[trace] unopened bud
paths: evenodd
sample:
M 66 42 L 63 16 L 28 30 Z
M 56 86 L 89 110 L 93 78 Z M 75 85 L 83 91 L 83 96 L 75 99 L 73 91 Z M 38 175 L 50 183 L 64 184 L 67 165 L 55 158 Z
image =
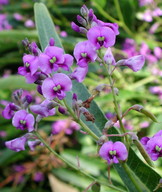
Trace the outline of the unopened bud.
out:
M 42 89 L 41 85 L 38 85 L 37 88 L 38 94 L 39 92 L 42 96 L 43 95 L 42 90 Z
M 94 13 L 92 9 L 90 9 L 89 12 L 88 17 L 88 21 L 91 23 L 93 21 Z
M 22 39 L 22 44 L 24 47 L 28 47 L 29 43 L 30 43 L 28 39 L 26 37 L 23 41 Z
M 102 135 L 97 142 L 98 145 L 102 145 L 109 139 L 104 135 Z
M 73 22 L 71 24 L 72 29 L 77 32 L 80 32 L 80 27 Z
M 83 27 L 79 27 L 80 33 L 85 34 L 87 34 L 87 29 Z
M 55 44 L 54 38 L 50 38 L 49 43 L 50 46 L 54 46 Z
M 141 111 L 144 107 L 141 105 L 136 104 L 134 105 L 130 108 L 130 109 L 138 111 Z
M 82 25 L 85 27 L 87 26 L 87 23 L 85 19 L 79 15 L 77 15 L 77 21 Z
M 107 121 L 104 127 L 104 130 L 108 130 L 109 128 L 113 127 L 114 123 L 112 120 L 108 120 L 110 121 Z
M 115 95 L 117 95 L 117 97 L 119 92 L 118 88 L 113 88 L 114 90 Z
M 52 101 L 47 104 L 47 108 L 50 110 L 59 105 L 57 104 L 59 103 L 57 103 L 53 101 Z
M 87 16 L 89 12 L 88 7 L 87 9 L 86 5 L 83 5 L 80 10 L 80 12 L 83 17 L 87 17 Z
M 77 94 L 75 93 L 73 93 L 72 99 L 77 101 L 78 97 L 77 99 Z
M 61 106 L 60 107 L 59 105 L 58 110 L 61 114 L 66 114 L 67 113 L 67 109 L 65 107 Z

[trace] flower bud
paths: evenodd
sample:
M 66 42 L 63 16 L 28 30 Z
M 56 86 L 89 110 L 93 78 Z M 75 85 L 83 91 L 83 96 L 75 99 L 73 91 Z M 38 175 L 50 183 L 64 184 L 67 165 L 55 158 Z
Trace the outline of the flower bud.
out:
M 102 145 L 109 139 L 104 135 L 102 135 L 97 142 L 98 145 Z
M 87 34 L 87 29 L 83 27 L 79 27 L 80 33 L 85 34 Z
M 54 38 L 50 38 L 49 43 L 50 46 L 54 46 L 55 44 Z
M 80 10 L 80 12 L 83 17 L 87 17 L 87 16 L 89 12 L 88 7 L 87 9 L 86 5 L 83 5 Z
M 65 107 L 61 106 L 60 107 L 59 105 L 58 110 L 61 114 L 66 114 L 67 113 L 67 109 Z
M 73 22 L 71 23 L 71 27 L 74 31 L 79 32 L 80 32 L 80 27 Z
M 77 21 L 82 25 L 85 27 L 87 26 L 87 23 L 85 19 L 79 15 L 77 15 Z

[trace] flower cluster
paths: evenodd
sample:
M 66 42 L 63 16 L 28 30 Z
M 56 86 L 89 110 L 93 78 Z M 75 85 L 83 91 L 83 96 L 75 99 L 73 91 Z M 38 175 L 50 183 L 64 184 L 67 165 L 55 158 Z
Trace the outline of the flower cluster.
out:
M 146 150 L 150 156 L 153 161 L 155 161 L 160 157 L 162 157 L 162 130 L 158 131 L 154 136 L 150 137 L 143 137 L 141 140 L 141 142 L 144 146 Z
M 19 138 L 6 142 L 6 146 L 10 149 L 17 151 L 25 150 L 25 145 L 27 142 L 31 150 L 34 150 L 35 146 L 41 145 L 40 140 L 32 133 L 35 129 L 42 118 L 55 115 L 56 111 L 56 107 L 58 107 L 58 111 L 63 114 L 67 113 L 68 109 L 61 104 L 61 100 L 65 99 L 66 93 L 72 90 L 72 80 L 75 80 L 79 82 L 83 81 L 88 71 L 89 62 L 90 63 L 98 62 L 104 65 L 107 69 L 111 69 L 110 74 L 114 71 L 116 67 L 124 66 L 128 67 L 135 72 L 139 71 L 143 67 L 145 60 L 144 55 L 137 55 L 127 59 L 123 59 L 116 62 L 110 47 L 114 46 L 116 39 L 116 37 L 119 33 L 117 23 L 106 23 L 98 19 L 90 8 L 90 10 L 84 5 L 81 9 L 81 16 L 77 15 L 77 20 L 80 26 L 72 22 L 72 28 L 76 31 L 86 35 L 87 40 L 76 44 L 73 54 L 75 58 L 69 54 L 65 54 L 62 48 L 55 46 L 55 40 L 51 38 L 46 48 L 42 51 L 39 48 L 35 42 L 30 43 L 27 39 L 23 41 L 23 44 L 29 52 L 29 54 L 24 54 L 23 59 L 23 66 L 18 68 L 18 73 L 26 78 L 26 83 L 33 83 L 37 84 L 37 90 L 45 99 L 42 103 L 30 105 L 32 103 L 32 99 L 29 95 L 24 97 L 23 97 L 19 90 L 14 96 L 15 102 L 7 104 L 3 112 L 3 116 L 8 119 L 12 119 L 12 124 L 18 129 L 28 131 L 25 135 Z M 107 160 L 109 164 L 114 163 L 118 163 L 127 159 L 128 155 L 127 149 L 123 143 L 118 141 L 114 143 L 110 141 L 103 144 L 99 153 L 101 157 Z M 71 99 L 72 103 L 72 109 L 75 114 L 76 118 L 80 119 L 81 114 L 85 116 L 86 120 L 94 123 L 95 119 L 93 115 L 88 110 L 94 97 L 92 96 L 85 101 L 78 100 L 77 95 L 74 93 Z M 77 123 L 68 120 L 60 121 L 55 122 L 52 126 L 52 134 L 57 134 L 62 131 L 69 135 L 80 128 Z M 76 59 L 77 68 L 72 73 L 70 69 L 73 63 L 74 58 Z M 38 116 L 34 117 L 33 112 Z

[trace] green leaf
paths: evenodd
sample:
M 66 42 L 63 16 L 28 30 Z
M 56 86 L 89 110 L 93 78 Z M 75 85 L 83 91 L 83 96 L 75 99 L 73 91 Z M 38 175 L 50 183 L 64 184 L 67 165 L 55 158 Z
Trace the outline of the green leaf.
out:
M 25 82 L 25 78 L 19 75 L 10 75 L 9 77 L 5 78 L 1 78 L 0 81 L 0 86 L 1 90 L 7 90 L 5 89 L 11 90 L 20 89 L 20 88 L 28 90 L 31 90 L 36 89 L 36 85 L 34 84 L 28 84 Z
M 160 179 L 160 177 L 158 174 L 139 159 L 135 153 L 132 149 L 130 149 L 129 154 L 129 158 L 127 163 L 122 165 L 118 165 L 118 164 L 114 166 L 117 171 L 130 192 L 152 192 L 153 190 L 157 185 Z M 35 7 L 35 19 L 40 41 L 43 50 L 46 47 L 51 37 L 54 37 L 57 46 L 61 47 L 61 43 L 59 39 L 51 19 L 49 15 L 48 11 L 45 6 L 41 3 L 36 3 L 34 9 Z M 95 102 L 92 102 L 91 108 L 89 110 L 95 117 L 95 123 L 84 121 L 87 126 L 99 137 L 100 137 L 102 133 L 101 132 L 107 120 L 106 119 L 104 115 Z M 84 85 L 75 81 L 73 83 L 73 92 L 77 94 L 79 99 L 83 100 L 83 101 L 87 99 L 90 95 Z M 72 176 L 67 176 L 66 177 L 65 172 L 60 173 L 60 169 L 57 173 L 58 174 L 65 179 L 71 179 L 73 183 L 74 182 L 73 180 L 77 181 L 80 185 L 82 181 L 76 180 L 76 176 L 70 177 Z M 66 98 L 68 105 L 71 105 L 71 101 L 72 93 L 68 93 Z M 111 132 L 116 133 L 115 129 L 111 129 Z M 137 184 L 132 183 L 133 179 L 136 183 Z M 56 171 L 55 169 L 55 173 L 56 175 Z
M 38 31 L 39 39 L 41 46 L 41 47 L 43 51 L 48 44 L 51 37 L 52 39 L 52 36 L 55 40 L 55 46 L 61 47 L 62 49 L 62 45 L 60 41 L 54 25 L 54 23 L 53 23 L 49 13 L 46 7 L 43 3 L 35 3 L 34 8 L 35 16 L 36 26 Z

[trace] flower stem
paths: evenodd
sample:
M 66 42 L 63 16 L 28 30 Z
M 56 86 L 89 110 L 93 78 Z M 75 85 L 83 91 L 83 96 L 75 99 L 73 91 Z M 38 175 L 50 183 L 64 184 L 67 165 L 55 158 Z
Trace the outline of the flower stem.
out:
M 134 176 L 131 172 L 127 164 L 125 163 L 123 163 L 121 164 L 124 169 L 126 172 L 128 176 L 131 180 L 137 190 L 137 192 L 142 192 L 143 191 L 140 186 L 138 182 Z
M 99 180 L 90 175 L 83 170 L 82 170 L 78 167 L 74 165 L 65 159 L 50 147 L 47 143 L 41 136 L 38 132 L 35 131 L 34 133 L 40 140 L 50 152 L 58 158 L 62 160 L 64 163 L 73 169 L 80 172 L 81 173 L 85 176 L 103 185 L 116 190 L 116 191 L 123 192 L 125 191 L 121 189 L 120 188 L 116 187 L 115 186 Z
M 115 111 L 117 115 L 117 117 L 119 121 L 120 126 L 123 133 L 126 133 L 126 131 L 122 122 L 122 120 L 119 107 L 116 97 L 116 95 L 114 89 L 113 81 L 110 74 L 109 75 L 108 67 L 105 63 L 103 60 L 103 65 L 104 65 L 106 72 L 107 70 L 107 74 L 109 81 L 113 97 L 113 101 L 115 106 Z M 126 142 L 127 144 L 127 148 L 128 146 L 128 142 L 129 144 L 128 140 L 127 135 L 125 135 Z
M 70 114 L 77 123 L 90 135 L 96 140 L 99 140 L 99 138 L 95 133 L 91 131 L 87 125 L 80 119 L 78 119 L 78 118 L 75 114 L 71 108 L 67 103 L 65 99 L 63 101 L 65 106 Z
M 120 5 L 118 0 L 114 0 L 114 2 L 118 15 L 121 25 L 119 26 L 123 27 L 123 29 L 127 32 L 129 36 L 133 38 L 134 37 L 134 33 L 128 28 L 124 20 L 123 15 L 121 10 Z

